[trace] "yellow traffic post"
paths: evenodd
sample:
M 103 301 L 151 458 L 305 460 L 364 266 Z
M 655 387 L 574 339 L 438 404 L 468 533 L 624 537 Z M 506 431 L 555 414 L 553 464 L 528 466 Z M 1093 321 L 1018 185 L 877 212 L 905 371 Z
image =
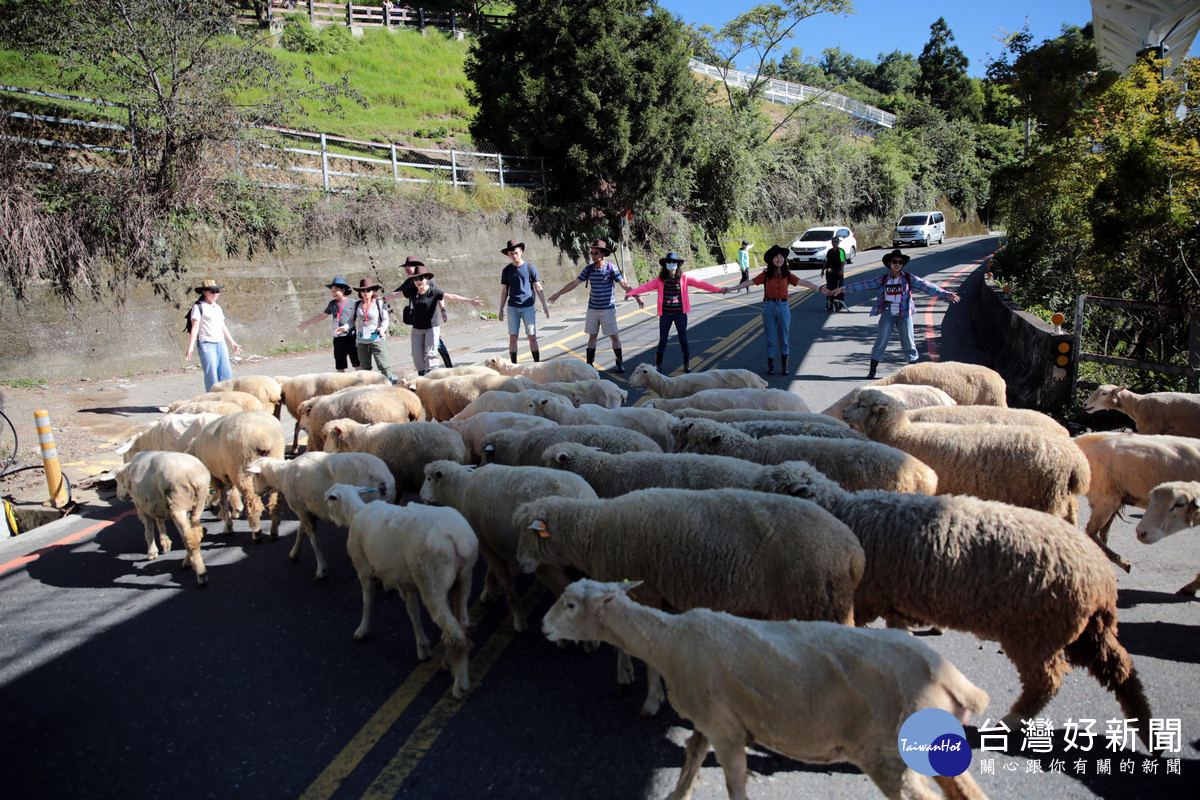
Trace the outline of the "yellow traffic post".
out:
M 34 414 L 36 427 L 41 448 L 45 474 L 50 497 L 50 503 L 55 507 L 62 507 L 67 501 L 67 493 L 64 483 L 48 413 L 46 410 L 35 410 Z

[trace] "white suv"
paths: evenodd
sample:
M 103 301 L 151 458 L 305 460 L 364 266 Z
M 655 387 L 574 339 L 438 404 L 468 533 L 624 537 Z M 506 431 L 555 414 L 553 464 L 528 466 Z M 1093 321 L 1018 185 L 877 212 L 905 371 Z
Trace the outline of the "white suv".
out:
M 808 229 L 790 244 L 789 267 L 810 266 L 823 267 L 832 239 L 835 235 L 840 239 L 840 247 L 846 253 L 847 263 L 852 263 L 857 253 L 857 241 L 850 228 L 841 226 L 829 226 Z
M 896 225 L 893 232 L 893 246 L 897 248 L 907 244 L 929 246 L 935 242 L 939 244 L 944 242 L 946 235 L 946 224 L 944 214 L 938 211 L 924 211 L 906 214 Z

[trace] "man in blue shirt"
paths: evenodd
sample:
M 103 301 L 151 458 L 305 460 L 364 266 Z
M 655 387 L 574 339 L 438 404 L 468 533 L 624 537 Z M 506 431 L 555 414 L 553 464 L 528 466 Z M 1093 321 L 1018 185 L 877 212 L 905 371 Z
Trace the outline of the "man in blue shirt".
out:
M 622 353 L 617 326 L 613 285 L 619 285 L 627 294 L 633 288 L 623 277 L 618 267 L 604 259 L 612 253 L 604 240 L 598 240 L 589 247 L 589 253 L 593 263 L 585 267 L 577 278 L 549 297 L 549 304 L 553 303 L 562 295 L 571 291 L 584 281 L 589 282 L 590 292 L 584 332 L 588 334 L 587 362 L 590 366 L 594 361 L 597 335 L 601 331 L 611 339 L 615 360 L 614 372 L 623 373 Z M 640 297 L 636 297 L 639 306 L 644 308 L 644 302 Z
M 536 266 L 523 260 L 524 243 L 509 239 L 506 247 L 501 250 L 512 262 L 502 270 L 501 281 L 502 287 L 499 304 L 499 321 L 505 321 L 506 306 L 509 314 L 508 326 L 510 359 L 512 363 L 517 363 L 517 351 L 520 328 L 523 322 L 534 363 L 541 360 L 536 333 L 536 319 L 535 292 L 548 320 L 550 315 Z

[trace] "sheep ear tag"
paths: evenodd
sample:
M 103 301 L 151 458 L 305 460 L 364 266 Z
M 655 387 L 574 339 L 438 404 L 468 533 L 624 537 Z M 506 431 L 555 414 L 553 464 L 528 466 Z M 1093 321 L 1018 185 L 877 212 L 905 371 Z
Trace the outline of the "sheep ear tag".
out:
M 541 519 L 536 519 L 530 524 L 529 528 L 537 531 L 540 538 L 550 538 L 550 534 L 547 529 L 545 524 Z

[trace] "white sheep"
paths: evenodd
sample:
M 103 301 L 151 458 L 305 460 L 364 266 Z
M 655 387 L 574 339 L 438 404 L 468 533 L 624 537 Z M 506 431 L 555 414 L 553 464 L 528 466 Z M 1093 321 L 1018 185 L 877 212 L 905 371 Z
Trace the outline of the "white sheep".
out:
M 629 380 L 630 385 L 636 387 L 645 387 L 663 398 L 674 399 L 686 397 L 707 389 L 739 389 L 743 388 L 760 389 L 766 388 L 768 384 L 766 380 L 752 371 L 743 369 L 715 369 L 695 372 L 672 377 L 663 374 L 649 363 L 641 363 L 631 374 Z
M 389 384 L 388 378 L 378 372 L 366 371 L 311 373 L 288 377 L 284 376 L 275 378 L 281 387 L 281 401 L 296 422 L 293 435 L 292 452 L 298 448 L 298 439 L 301 428 L 300 415 L 300 404 L 313 397 L 329 394 L 353 386 L 376 385 Z
M 534 387 L 534 384 L 493 372 L 489 374 L 473 374 L 436 378 L 413 376 L 402 379 L 401 385 L 417 393 L 426 412 L 426 419 L 430 421 L 440 421 L 452 418 L 485 392 L 492 391 L 520 392 Z
M 269 457 L 257 459 L 247 467 L 247 472 L 254 476 L 255 489 L 260 493 L 270 490 L 280 492 L 299 520 L 301 531 L 311 542 L 316 562 L 316 580 L 324 579 L 327 574 L 327 564 L 317 541 L 315 520 L 331 520 L 324 494 L 333 484 L 346 484 L 375 490 L 379 498 L 390 503 L 396 499 L 395 481 L 387 465 L 379 457 L 366 453 L 341 453 L 307 452 L 290 461 Z M 288 556 L 294 561 L 299 558 L 303 537 L 298 533 Z M 280 513 L 278 506 L 272 516 L 272 537 L 277 536 Z
M 567 441 L 580 442 L 611 453 L 644 452 L 661 452 L 661 448 L 650 438 L 633 430 L 599 425 L 561 425 L 549 428 L 520 431 L 500 431 L 486 435 L 482 441 L 483 463 L 496 463 L 517 466 L 542 466 L 542 452 L 551 445 Z
M 684 419 L 674 425 L 676 451 L 728 456 L 763 464 L 780 464 L 788 461 L 803 460 L 809 462 L 839 484 L 851 491 L 862 489 L 883 489 L 895 492 L 917 492 L 933 494 L 938 490 L 938 478 L 933 470 L 918 459 L 895 448 L 870 441 L 801 436 L 770 436 L 757 439 L 718 422 L 702 419 Z
M 619 387 L 611 381 L 604 379 L 591 379 L 582 381 L 566 382 L 550 382 L 538 384 L 536 389 L 565 396 L 575 407 L 584 404 L 593 404 L 612 409 L 622 407 L 628 396 L 628 391 Z
M 899 401 L 873 389 L 863 389 L 853 404 L 844 410 L 843 418 L 875 441 L 892 446 L 921 460 L 937 473 L 939 494 L 965 494 L 1031 508 L 1061 517 L 1073 524 L 1077 521 L 1078 501 L 1076 496 L 1088 490 L 1091 470 L 1084 454 L 1069 439 L 1034 428 L 990 425 L 913 424 Z
M 216 402 L 231 403 L 243 410 L 263 411 L 265 406 L 254 395 L 238 391 L 208 391 L 189 399 L 175 401 L 167 406 L 159 407 L 159 411 L 166 413 L 173 413 L 181 407 L 193 403 Z
M 672 445 L 671 425 L 676 421 L 672 415 L 656 409 L 635 407 L 606 408 L 594 404 L 586 403 L 577 408 L 547 401 L 543 398 L 530 401 L 527 408 L 529 414 L 547 418 L 561 425 L 605 425 L 633 430 L 648 436 L 666 452 Z
M 1133 420 L 1139 434 L 1149 435 L 1160 434 L 1194 437 L 1200 437 L 1200 394 L 1191 394 L 1176 392 L 1158 392 L 1143 394 L 1134 393 L 1126 387 L 1120 387 L 1110 384 L 1102 384 L 1085 400 L 1084 407 L 1089 414 L 1106 409 L 1118 410 Z
M 848 426 L 835 426 L 807 421 L 767 420 L 750 420 L 746 421 L 730 421 L 723 424 L 756 438 L 779 435 L 806 436 L 839 439 L 852 439 L 866 442 L 869 438 Z
M 154 450 L 185 452 L 191 441 L 207 423 L 219 418 L 219 414 L 206 413 L 204 414 L 169 414 L 162 417 L 149 426 L 145 431 L 133 437 L 114 452 L 123 455 L 123 461 L 128 464 L 138 452 Z
M 769 485 L 761 487 L 812 500 L 851 527 L 866 552 L 866 569 L 855 595 L 855 620 L 862 626 L 881 616 L 892 626 L 930 624 L 969 632 L 983 639 L 997 641 L 1017 670 L 1023 689 L 1003 721 L 1012 729 L 1036 715 L 1057 692 L 1069 664 L 1084 667 L 1115 695 L 1126 718 L 1138 719 L 1138 733 L 1147 744 L 1150 709 L 1130 656 L 1117 639 L 1117 587 L 1115 577 L 1103 554 L 1069 522 L 1034 510 L 966 496 L 930 496 L 872 491 L 848 493 L 810 467 L 807 476 L 788 487 Z
M 207 424 L 190 444 L 187 451 L 201 460 L 211 474 L 212 486 L 221 498 L 221 515 L 225 522 L 224 534 L 231 534 L 233 527 L 229 493 L 234 489 L 238 491 L 244 504 L 253 542 L 261 540 L 261 518 L 263 507 L 259 496 L 254 490 L 252 478 L 246 469 L 253 460 L 264 457 L 282 458 L 284 443 L 280 422 L 267 412 L 257 411 L 241 411 L 221 417 Z M 268 499 L 267 510 L 273 514 L 278 500 L 277 492 L 271 492 Z
M 645 402 L 645 406 L 671 412 L 685 408 L 715 411 L 734 409 L 756 409 L 770 411 L 809 412 L 809 408 L 799 396 L 780 389 L 750 389 L 707 389 L 687 397 L 675 399 L 653 398 Z
M 432 369 L 426 372 L 425 377 L 429 378 L 438 379 L 464 375 L 479 375 L 477 374 L 489 375 L 500 374 L 495 370 L 483 365 L 457 365 L 459 366 L 448 367 L 440 366 Z
M 488 434 L 502 430 L 528 430 L 536 428 L 546 428 L 558 425 L 553 420 L 518 412 L 482 412 L 466 418 L 447 420 L 443 424 L 460 435 L 466 447 L 469 461 L 477 464 L 482 457 L 482 439 Z M 571 407 L 566 403 L 556 399 L 553 404 L 563 407 Z
M 528 390 L 516 393 L 506 392 L 486 392 L 459 413 L 454 416 L 451 421 L 460 421 L 481 413 L 490 412 L 503 412 L 526 413 L 527 405 L 531 399 L 548 397 L 559 403 L 566 405 L 572 405 L 571 401 L 562 395 L 551 392 L 536 390 Z
M 982 405 L 1007 406 L 1007 386 L 1003 377 L 997 372 L 981 365 L 953 361 L 949 362 L 922 362 L 904 366 L 891 375 L 876 381 L 864 388 L 879 388 L 885 386 L 904 384 L 932 386 L 942 389 L 960 405 Z
M 301 403 L 299 410 L 301 426 L 308 432 L 307 449 L 319 452 L 324 446 L 324 428 L 327 423 L 337 418 L 348 418 L 364 424 L 379 422 L 408 422 L 420 420 L 422 415 L 422 403 L 416 394 L 410 390 L 399 386 L 382 385 L 353 387 L 329 394 L 314 397 Z
M 235 403 L 224 401 L 189 401 L 177 406 L 172 411 L 164 412 L 170 414 L 184 416 L 200 414 L 208 414 L 227 415 L 246 410 L 241 406 Z M 160 407 L 161 410 L 169 407 Z
M 248 393 L 256 397 L 260 402 L 264 410 L 269 410 L 276 418 L 280 418 L 282 399 L 282 387 L 277 379 L 263 375 L 245 375 L 218 382 L 213 384 L 212 391 L 238 391 Z
M 842 429 L 849 429 L 848 425 L 841 419 L 814 412 L 784 411 L 768 410 L 752 408 L 732 408 L 720 410 L 709 410 L 685 407 L 671 411 L 671 415 L 681 419 L 694 418 L 703 418 L 725 423 L 756 421 L 776 421 L 805 422 L 815 425 L 819 424 Z
M 724 773 L 729 798 L 744 800 L 747 770 L 745 749 L 748 741 L 798 760 L 819 763 L 847 761 L 857 765 L 888 798 L 931 798 L 926 779 L 906 766 L 897 746 L 903 721 L 919 710 L 938 707 L 964 723 L 987 707 L 988 695 L 968 681 L 961 672 L 929 647 L 899 631 L 857 629 L 825 622 L 771 621 L 752 620 L 699 608 L 675 616 L 634 602 L 627 595 L 638 583 L 619 584 L 582 580 L 570 585 L 544 618 L 542 628 L 549 640 L 604 640 L 637 656 L 664 675 L 673 708 L 695 726 L 686 746 L 686 758 L 671 798 L 688 798 L 711 744 Z M 984 798 L 969 770 L 956 777 L 933 777 L 949 798 Z
M 939 423 L 969 425 L 979 424 L 1033 427 L 1059 436 L 1070 437 L 1070 432 L 1050 415 L 1031 409 L 978 405 L 955 405 L 909 409 L 906 414 L 912 423 Z
M 1136 529 L 1137 537 L 1143 544 L 1153 544 L 1163 538 L 1179 531 L 1200 526 L 1200 481 L 1175 481 L 1161 484 L 1152 490 L 1144 515 Z M 1178 594 L 1189 594 L 1195 596 L 1200 589 L 1200 573 L 1195 579 L 1178 590 Z
M 538 362 L 519 364 L 514 364 L 498 356 L 492 356 L 485 361 L 484 365 L 504 375 L 523 375 L 539 383 L 562 382 L 570 382 L 601 379 L 601 375 L 595 367 L 575 358 L 561 358 Z
M 349 529 L 347 546 L 363 591 L 363 615 L 353 638 L 360 640 L 368 637 L 377 584 L 402 593 L 415 636 L 418 660 L 428 660 L 432 654 L 430 642 L 423 629 L 420 611 L 421 600 L 442 633 L 445 655 L 443 665 L 449 668 L 453 677 L 452 696 L 460 700 L 469 689 L 468 656 L 470 648 L 468 606 L 472 571 L 478 556 L 478 540 L 467 521 L 454 509 L 412 504 L 402 507 L 382 502 L 364 503 L 359 488 L 337 483 L 325 494 L 331 520 Z
M 518 560 L 527 572 L 544 563 L 572 567 L 597 580 L 631 579 L 644 581 L 637 598 L 655 607 L 679 611 L 701 607 L 762 619 L 819 619 L 849 624 L 853 623 L 853 596 L 864 566 L 862 549 L 849 529 L 815 504 L 789 497 L 730 489 L 703 490 L 646 489 L 611 499 L 542 498 L 517 508 L 512 522 L 519 531 Z M 642 714 L 655 715 L 663 698 L 661 685 L 652 670 Z M 632 676 L 618 673 L 626 683 Z
M 954 398 L 941 389 L 933 386 L 899 384 L 901 385 L 878 387 L 878 390 L 896 399 L 909 409 L 950 406 L 958 405 Z M 857 399 L 858 394 L 864 388 L 877 388 L 871 385 L 854 389 L 820 413 L 841 420 L 843 410 Z
M 1200 441 L 1190 437 L 1117 433 L 1093 433 L 1079 436 L 1072 440 L 1085 456 L 1091 468 L 1091 481 L 1086 494 L 1091 513 L 1084 531 L 1098 544 L 1109 558 L 1128 572 L 1131 567 L 1130 562 L 1113 551 L 1107 544 L 1111 525 L 1124 504 L 1145 509 L 1154 487 L 1168 481 L 1200 481 Z
M 167 518 L 173 521 L 186 548 L 186 555 L 181 566 L 194 568 L 198 585 L 205 586 L 209 580 L 200 550 L 200 543 L 204 531 L 200 519 L 209 491 L 211 475 L 200 460 L 185 453 L 169 451 L 141 451 L 116 472 L 116 497 L 121 500 L 132 500 L 144 525 L 149 560 L 157 559 L 159 552 L 154 536 L 154 527 L 157 526 L 162 552 L 170 551 L 171 543 L 166 526 Z
M 343 418 L 330 421 L 323 430 L 325 452 L 335 453 L 369 453 L 383 460 L 394 478 L 397 498 L 406 493 L 418 492 L 424 480 L 424 469 L 428 463 L 444 459 L 464 463 L 467 459 L 467 450 L 462 438 L 453 430 L 433 422 L 377 423 L 367 425 Z
M 496 585 L 502 590 L 513 617 L 514 628 L 518 633 L 527 630 L 527 611 L 521 607 L 515 587 L 515 578 L 521 571 L 516 559 L 519 531 L 513 527 L 512 518 L 517 507 L 528 501 L 553 496 L 595 498 L 596 494 L 584 479 L 576 475 L 542 467 L 516 467 L 494 464 L 472 469 L 450 461 L 434 461 L 425 468 L 425 480 L 420 493 L 422 501 L 452 507 L 464 515 L 479 539 L 481 552 L 488 566 L 482 600 L 487 601 Z M 539 569 L 538 578 L 558 594 L 567 583 L 562 571 L 554 566 Z

